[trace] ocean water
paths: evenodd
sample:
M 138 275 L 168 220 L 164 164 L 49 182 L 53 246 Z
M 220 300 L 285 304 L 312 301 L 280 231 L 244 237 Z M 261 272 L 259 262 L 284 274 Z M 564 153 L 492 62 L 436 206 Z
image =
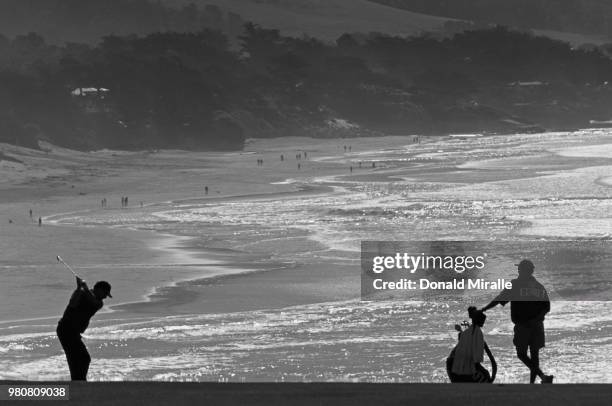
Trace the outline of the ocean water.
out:
M 117 233 L 149 231 L 182 238 L 191 252 L 192 266 L 211 261 L 208 266 L 176 267 L 183 280 L 212 277 L 256 268 L 263 275 L 267 269 L 325 268 L 330 271 L 307 282 L 311 288 L 322 292 L 320 300 L 307 304 L 297 303 L 279 308 L 256 308 L 232 313 L 141 314 L 118 310 L 86 331 L 86 342 L 95 359 L 90 370 L 91 380 L 289 381 L 446 382 L 444 360 L 456 341 L 453 324 L 466 318 L 467 302 L 460 300 L 388 301 L 360 301 L 359 296 L 359 253 L 361 240 L 452 240 L 513 241 L 575 239 L 612 239 L 612 189 L 607 181 L 612 175 L 612 135 L 604 130 L 585 130 L 577 132 L 442 139 L 418 145 L 390 146 L 338 156 L 314 157 L 319 162 L 342 162 L 367 168 L 375 161 L 377 169 L 338 176 L 309 176 L 284 182 L 302 188 L 303 192 L 210 201 L 194 199 L 159 203 L 138 211 L 57 214 L 48 220 L 65 227 L 110 229 Z M 545 370 L 556 375 L 558 382 L 612 382 L 612 304 L 602 295 L 599 301 L 585 301 L 575 294 L 571 300 L 556 300 L 547 321 L 547 346 L 541 357 Z M 53 332 L 54 319 L 37 322 L 0 323 L 0 379 L 60 379 L 68 377 L 65 360 Z M 508 309 L 492 309 L 484 332 L 499 362 L 499 382 L 527 382 L 528 370 L 515 359 Z M 566 293 L 582 276 L 569 270 L 559 279 L 543 279 Z M 227 267 L 222 266 L 224 249 L 228 258 L 242 258 L 251 265 Z M 335 269 L 354 269 L 355 284 L 344 283 L 348 272 Z M 594 283 L 609 283 L 608 275 L 594 274 Z M 204 261 L 207 251 L 219 254 Z
M 258 381 L 446 382 L 444 361 L 456 340 L 451 324 L 459 321 L 457 309 L 461 303 L 347 301 L 299 306 L 272 311 L 266 310 L 222 314 L 157 318 L 123 321 L 104 327 L 92 327 L 86 333 L 86 343 L 95 358 L 90 370 L 90 379 L 97 380 Z M 610 382 L 612 375 L 609 367 L 612 360 L 612 307 L 609 302 L 555 302 L 547 324 L 547 345 L 542 358 L 545 369 L 555 374 L 559 382 Z M 0 339 L 0 365 L 3 379 L 66 379 L 67 375 L 63 354 L 57 350 L 56 337 L 49 333 L 2 335 Z M 484 334 L 499 363 L 498 381 L 503 382 L 525 382 L 529 372 L 515 358 L 512 343 L 512 328 L 502 311 L 490 311 Z

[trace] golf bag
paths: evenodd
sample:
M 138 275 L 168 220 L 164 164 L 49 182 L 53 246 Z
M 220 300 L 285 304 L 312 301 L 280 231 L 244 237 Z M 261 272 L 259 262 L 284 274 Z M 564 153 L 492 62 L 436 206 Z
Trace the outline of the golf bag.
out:
M 460 375 L 452 372 L 454 359 L 455 359 L 456 345 L 451 351 L 446 360 L 446 368 L 447 374 L 451 383 L 492 383 L 493 379 L 488 370 L 479 363 L 475 364 L 475 372 L 470 375 Z M 463 323 L 455 325 L 455 328 L 458 332 L 459 337 L 470 325 L 466 320 Z

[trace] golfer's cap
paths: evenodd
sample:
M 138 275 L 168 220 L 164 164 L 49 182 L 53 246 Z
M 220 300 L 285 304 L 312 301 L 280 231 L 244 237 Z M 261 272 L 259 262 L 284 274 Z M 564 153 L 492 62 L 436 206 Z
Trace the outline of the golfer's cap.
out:
M 94 285 L 94 289 L 98 288 L 103 289 L 106 293 L 108 297 L 112 298 L 111 291 L 111 286 L 108 282 L 104 281 L 99 281 Z
M 527 259 L 525 259 L 514 265 L 521 269 L 523 269 L 534 270 L 535 266 L 534 266 L 533 262 Z

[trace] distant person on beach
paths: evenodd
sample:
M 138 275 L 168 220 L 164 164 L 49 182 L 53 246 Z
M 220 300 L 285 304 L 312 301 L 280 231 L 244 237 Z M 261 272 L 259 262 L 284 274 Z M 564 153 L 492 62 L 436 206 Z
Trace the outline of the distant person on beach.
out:
M 39 227 L 42 226 L 42 219 L 40 216 L 38 220 L 38 225 Z
M 459 332 L 459 341 L 447 359 L 447 373 L 452 383 L 492 383 L 495 379 L 497 371 L 497 363 L 484 338 L 482 328 L 486 320 L 486 315 L 472 306 L 468 310 L 468 314 L 472 321 L 471 325 L 463 331 L 459 325 L 454 326 Z M 482 365 L 485 351 L 492 365 L 492 373 L 482 366 Z
M 523 259 L 518 265 L 518 278 L 512 280 L 512 288 L 503 290 L 497 297 L 482 309 L 483 312 L 499 304 L 504 306 L 511 301 L 511 319 L 514 324 L 514 335 L 513 342 L 516 348 L 517 356 L 530 370 L 530 383 L 535 383 L 536 377 L 540 377 L 542 383 L 553 383 L 553 375 L 545 375 L 539 367 L 539 350 L 545 346 L 545 339 L 544 320 L 545 316 L 550 310 L 550 302 L 546 290 L 542 284 L 536 280 L 533 274 L 535 267 L 531 260 Z M 526 355 L 528 348 L 530 355 Z
M 77 288 L 73 293 L 61 319 L 58 323 L 56 332 L 66 356 L 67 362 L 70 370 L 71 380 L 76 380 L 85 381 L 91 360 L 91 358 L 82 340 L 81 334 L 87 329 L 90 320 L 95 314 L 99 310 L 103 307 L 103 299 L 111 296 L 111 287 L 109 283 L 105 281 L 100 281 L 95 284 L 91 291 L 83 279 L 76 277 Z
M 33 217 L 33 212 L 31 208 L 29 211 L 29 215 L 32 220 Z
M 126 195 L 125 200 L 125 207 L 128 207 L 128 198 Z
M 208 186 L 205 186 L 205 195 L 208 195 L 209 191 L 209 190 Z

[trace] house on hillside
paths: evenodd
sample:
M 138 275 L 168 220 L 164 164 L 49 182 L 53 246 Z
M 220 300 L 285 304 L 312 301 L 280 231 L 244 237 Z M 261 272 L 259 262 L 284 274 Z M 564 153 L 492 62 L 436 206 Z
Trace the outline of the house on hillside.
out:
M 70 92 L 77 102 L 84 110 L 87 113 L 107 113 L 112 110 L 108 102 L 108 99 L 110 95 L 110 89 L 102 87 L 77 87 Z
M 111 90 L 102 87 L 98 88 L 94 87 L 79 87 L 72 90 L 71 93 L 73 96 L 94 97 L 98 97 L 104 99 L 105 95 Z

